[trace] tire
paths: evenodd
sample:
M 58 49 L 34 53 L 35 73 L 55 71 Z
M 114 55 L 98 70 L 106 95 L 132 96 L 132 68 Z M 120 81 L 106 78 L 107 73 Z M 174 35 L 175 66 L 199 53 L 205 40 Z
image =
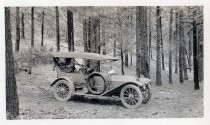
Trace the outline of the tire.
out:
M 87 87 L 88 91 L 92 94 L 99 95 L 105 92 L 107 85 L 106 87 L 106 82 L 104 77 L 100 74 L 96 74 L 98 73 L 94 74 L 91 74 L 88 79 L 87 82 Z
M 133 85 L 127 85 L 125 86 L 121 89 L 120 96 L 121 101 L 123 105 L 127 108 L 133 109 L 137 108 L 141 105 L 142 101 L 142 94 L 140 90 L 137 86 Z
M 58 80 L 54 86 L 53 91 L 54 96 L 57 100 L 62 101 L 68 101 L 72 96 L 72 95 L 75 91 L 74 85 L 73 82 L 65 80 Z
M 151 92 L 149 87 L 147 85 L 146 89 L 142 89 L 141 93 L 142 91 L 142 96 L 143 98 L 142 103 L 145 104 L 151 99 Z

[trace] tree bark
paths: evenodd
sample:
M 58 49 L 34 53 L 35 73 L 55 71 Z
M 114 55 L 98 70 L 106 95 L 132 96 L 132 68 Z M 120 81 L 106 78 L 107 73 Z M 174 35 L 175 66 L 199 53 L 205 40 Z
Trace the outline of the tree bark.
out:
M 194 18 L 193 23 L 193 65 L 194 71 L 193 69 L 194 73 L 194 90 L 198 90 L 200 89 L 199 82 L 199 71 L 198 64 L 199 66 L 198 61 L 198 48 L 197 33 L 196 21 Z M 194 16 L 197 12 L 195 11 L 193 12 Z
M 178 24 L 179 26 L 178 21 L 179 18 L 178 15 L 179 17 L 178 12 L 176 12 L 175 23 L 176 30 L 174 34 L 175 49 L 175 72 L 177 75 L 178 71 L 178 67 L 179 57 L 178 59 L 179 51 L 179 37 L 178 32 L 179 34 L 179 29 Z
M 133 60 L 132 56 L 133 58 L 133 53 L 131 51 L 130 56 L 130 66 L 134 65 L 133 64 Z
M 15 51 L 19 52 L 17 51 L 19 51 L 20 41 L 20 18 L 19 11 L 19 7 L 16 7 L 16 38 Z
M 90 17 L 90 18 L 83 21 L 83 36 L 84 34 L 83 38 L 85 43 L 84 44 L 84 51 L 89 52 L 96 53 L 100 53 L 100 19 L 95 17 Z M 100 71 L 100 62 L 98 61 L 90 61 L 88 60 L 84 63 L 86 63 L 86 67 L 93 68 L 97 66 L 97 67 L 96 71 Z
M 182 54 L 182 58 L 183 68 L 184 76 L 184 80 L 188 80 L 187 64 L 186 61 L 187 63 L 186 56 L 186 45 L 184 37 L 184 22 L 183 24 L 184 21 L 183 16 L 184 18 L 184 13 L 182 9 L 180 12 L 180 33 L 179 31 L 180 35 L 180 39 L 181 45 L 182 52 L 181 50 Z
M 179 15 L 179 75 L 180 83 L 183 83 L 184 81 L 184 61 L 183 59 L 185 58 L 184 55 L 185 57 L 184 52 L 184 48 L 185 50 L 184 45 L 184 37 L 183 39 L 184 35 L 183 26 L 182 20 L 183 16 L 183 10 L 180 10 Z
M 58 7 L 55 7 L 56 19 L 56 38 L 57 52 L 61 51 L 60 50 L 60 39 L 59 26 L 59 14 Z
M 163 38 L 162 33 L 163 35 L 162 28 L 162 23 L 161 10 L 160 13 L 160 29 L 161 35 L 160 33 L 161 39 L 161 49 L 162 63 L 162 70 L 165 70 L 165 65 L 164 52 Z
M 114 40 L 114 46 L 113 44 L 114 48 L 113 56 L 116 57 L 116 40 Z M 116 38 L 116 35 L 115 36 Z
M 148 24 L 150 24 L 148 26 L 149 38 L 148 37 L 149 43 L 149 70 L 150 68 L 150 57 L 152 60 L 152 56 L 151 43 L 151 39 L 152 41 L 151 37 L 152 39 L 151 34 L 151 8 L 150 6 L 149 16 L 149 20 L 148 18 L 149 22 Z
M 129 66 L 128 62 L 129 64 L 128 59 L 128 51 L 126 49 L 125 56 L 125 66 L 128 67 Z
M 18 117 L 19 113 L 19 101 L 17 93 L 16 78 L 15 79 L 14 62 L 12 46 L 11 30 L 10 13 L 10 9 L 9 7 L 5 7 L 5 32 L 6 56 L 6 111 L 7 119 L 14 119 Z
M 156 84 L 157 86 L 161 86 L 162 85 L 161 72 L 161 58 L 160 54 L 161 46 L 161 29 L 160 25 L 161 27 L 160 14 L 160 8 L 158 5 L 156 8 L 156 25 L 157 39 L 156 52 L 157 50 L 156 59 Z
M 34 7 L 31 7 L 31 47 L 34 47 Z
M 69 10 L 67 10 L 67 19 L 68 33 L 68 49 L 69 53 L 71 50 L 73 53 L 74 49 L 74 34 L 73 19 L 73 13 Z
M 169 84 L 172 84 L 173 83 L 172 74 L 172 37 L 173 33 L 172 35 L 172 29 L 173 15 L 173 10 L 171 7 L 170 11 L 170 15 L 169 30 Z
M 21 36 L 22 34 L 22 39 L 25 39 L 25 30 L 24 17 L 24 13 L 22 13 L 22 20 L 21 18 L 22 29 Z
M 148 52 L 148 48 L 147 31 L 147 8 L 144 6 L 140 6 L 142 7 L 137 7 L 136 17 L 136 45 L 137 63 L 136 61 L 137 68 L 136 72 L 138 77 L 140 77 L 140 74 L 137 73 L 141 73 L 144 77 L 148 78 L 150 77 L 149 74 Z
M 42 20 L 41 33 L 41 46 L 43 47 L 44 34 L 44 10 L 42 13 Z
M 102 43 L 101 41 L 102 45 L 102 54 L 105 55 L 106 55 L 106 47 L 105 34 L 105 26 L 102 26 L 102 31 L 101 29 L 102 34 L 101 32 L 102 36 L 101 35 L 102 39 Z
M 123 76 L 125 74 L 124 69 L 124 62 L 123 55 L 122 42 L 121 43 L 120 53 L 121 57 L 121 72 Z

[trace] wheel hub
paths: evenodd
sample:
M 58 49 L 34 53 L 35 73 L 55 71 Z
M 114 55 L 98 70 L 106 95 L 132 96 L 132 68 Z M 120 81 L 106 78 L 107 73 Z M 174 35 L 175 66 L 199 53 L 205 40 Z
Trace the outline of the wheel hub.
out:
M 61 92 L 65 92 L 65 88 L 61 87 L 63 88 L 60 88 L 60 90 Z
M 129 96 L 128 97 L 132 99 L 134 98 L 134 95 L 133 94 L 129 94 Z

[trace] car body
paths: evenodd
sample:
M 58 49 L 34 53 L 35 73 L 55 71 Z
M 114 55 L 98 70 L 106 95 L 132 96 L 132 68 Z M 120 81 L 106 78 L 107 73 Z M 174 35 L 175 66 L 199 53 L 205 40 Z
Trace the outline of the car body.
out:
M 137 78 L 133 76 L 118 75 L 112 68 L 107 72 L 101 72 L 95 69 L 99 67 L 92 67 L 92 69 L 86 65 L 83 65 L 83 63 L 87 63 L 87 61 L 100 62 L 104 61 L 112 63 L 111 62 L 120 60 L 119 58 L 110 56 L 93 53 L 77 52 L 68 52 L 64 53 L 53 53 L 53 59 L 55 66 L 57 74 L 57 79 L 50 85 L 54 88 L 53 91 L 55 98 L 61 101 L 66 101 L 70 99 L 74 95 L 80 93 L 81 95 L 81 90 L 85 89 L 88 91 L 83 91 L 82 95 L 88 95 L 92 96 L 93 95 L 101 97 L 118 97 L 122 102 L 125 107 L 130 108 L 138 108 L 141 103 L 146 103 L 150 100 L 151 96 L 150 88 L 151 80 L 146 78 Z

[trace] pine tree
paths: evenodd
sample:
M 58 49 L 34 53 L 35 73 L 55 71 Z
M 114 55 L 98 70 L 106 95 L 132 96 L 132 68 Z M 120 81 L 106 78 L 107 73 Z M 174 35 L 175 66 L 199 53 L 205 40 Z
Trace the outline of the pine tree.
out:
M 173 15 L 173 10 L 171 7 L 170 12 L 170 16 L 169 31 L 169 83 L 172 84 L 173 83 L 172 74 L 172 38 L 173 34 L 172 33 L 172 29 Z
M 55 7 L 56 19 L 56 40 L 57 50 L 59 53 L 60 49 L 60 34 L 59 31 L 60 33 L 59 28 L 59 14 L 58 7 Z
M 19 113 L 19 101 L 17 93 L 16 79 L 15 76 L 14 65 L 14 61 L 12 47 L 11 29 L 10 14 L 10 9 L 9 7 L 5 7 L 5 33 L 6 51 L 6 111 L 7 119 L 13 119 L 18 117 Z
M 19 51 L 20 41 L 20 18 L 19 11 L 19 7 L 16 7 L 16 38 L 15 51 Z
M 160 55 L 161 51 L 160 53 L 161 47 L 161 29 L 160 25 L 161 27 L 160 14 L 160 8 L 158 5 L 156 8 L 156 26 L 157 38 L 156 53 L 157 51 L 156 58 L 156 85 L 160 86 L 162 85 L 161 70 L 161 57 Z

